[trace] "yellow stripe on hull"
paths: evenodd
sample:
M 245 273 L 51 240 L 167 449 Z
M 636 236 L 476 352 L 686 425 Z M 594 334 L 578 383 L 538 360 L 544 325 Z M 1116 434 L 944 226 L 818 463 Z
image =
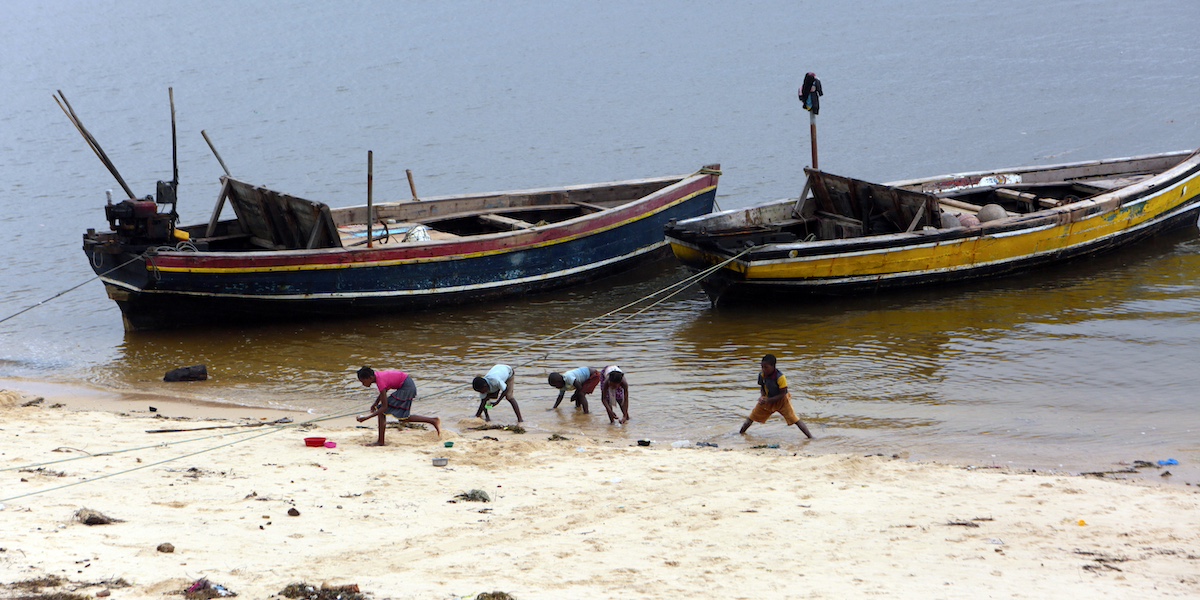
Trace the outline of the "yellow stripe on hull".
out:
M 1074 222 L 1041 225 L 1026 229 L 941 241 L 934 239 L 922 242 L 918 234 L 911 245 L 869 250 L 853 250 L 853 242 L 869 238 L 852 238 L 846 252 L 831 255 L 764 260 L 736 261 L 724 267 L 738 279 L 749 281 L 789 280 L 799 282 L 806 280 L 887 278 L 914 274 L 953 271 L 1016 261 L 1084 246 L 1137 229 L 1144 225 L 1163 218 L 1190 201 L 1200 192 L 1200 175 L 1111 211 L 1098 213 Z M 684 264 L 718 264 L 729 257 L 699 250 L 689 245 L 672 243 L 673 252 Z M 1060 212 L 1062 221 L 1070 220 L 1070 212 Z M 785 250 L 790 244 L 777 244 L 775 250 Z

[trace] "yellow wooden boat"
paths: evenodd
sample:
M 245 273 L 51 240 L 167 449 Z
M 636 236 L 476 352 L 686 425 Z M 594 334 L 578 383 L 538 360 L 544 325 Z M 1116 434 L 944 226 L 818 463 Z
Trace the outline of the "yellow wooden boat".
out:
M 826 295 L 851 294 L 1001 275 L 1037 266 L 1115 249 L 1175 227 L 1195 224 L 1200 210 L 1200 150 L 1064 164 L 964 173 L 878 184 L 807 169 L 808 182 L 800 197 L 678 221 L 666 226 L 666 236 L 677 259 L 697 272 L 724 264 L 701 282 L 714 305 L 743 297 L 764 299 L 779 293 Z

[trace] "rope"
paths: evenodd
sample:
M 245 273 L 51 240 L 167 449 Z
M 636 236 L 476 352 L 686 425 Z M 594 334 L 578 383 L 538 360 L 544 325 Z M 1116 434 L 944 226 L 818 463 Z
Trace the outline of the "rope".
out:
M 269 430 L 258 434 L 171 458 L 67 484 L 26 493 L 6 498 L 0 498 L 0 503 L 59 490 L 77 485 L 96 481 L 195 456 L 276 433 L 284 430 L 322 421 L 348 416 L 350 413 L 322 416 L 298 423 L 281 424 L 273 427 Z M 43 466 L 87 458 L 91 458 L 172 445 L 231 435 L 253 433 L 250 431 L 219 434 L 192 439 L 135 448 L 68 458 L 36 464 L 0 469 L 0 472 L 18 469 L 30 469 Z
M 182 459 L 197 455 L 267 435 L 275 433 L 277 431 L 267 431 L 252 437 L 233 441 L 210 448 L 152 463 L 142 465 L 128 469 L 54 487 L 29 492 L 7 498 L 0 499 L 0 502 L 6 502 L 59 490 L 116 476 Z
M 241 435 L 254 432 L 252 430 L 242 430 L 211 434 L 194 438 L 169 442 L 162 442 L 150 445 L 95 453 L 88 453 L 84 456 L 76 456 L 38 463 L 0 468 L 0 472 L 31 469 L 89 458 L 106 456 L 189 443 L 234 435 Z M 269 426 L 272 433 L 277 431 L 293 427 L 300 427 L 316 422 L 344 417 L 354 413 L 327 415 L 296 423 L 286 423 Z
M 1 319 L 0 323 L 3 323 L 22 314 L 60 297 L 112 272 L 122 268 L 131 263 L 143 258 L 146 255 L 143 253 L 115 267 L 97 275 L 83 282 L 71 287 L 33 305 L 29 306 Z
M 561 349 L 572 347 L 609 330 L 633 318 L 638 316 L 682 292 L 696 282 L 703 279 L 754 249 L 756 247 L 751 247 L 722 262 L 681 281 L 658 292 L 643 298 L 644 299 L 675 287 L 680 287 L 673 292 L 641 309 L 594 332 L 565 345 Z M 525 364 L 533 363 L 535 359 Z M 680 285 L 686 281 L 687 285 Z
M 662 289 L 653 292 L 601 315 L 574 326 L 549 335 L 518 348 L 517 352 L 525 351 L 576 330 L 588 327 L 611 316 L 675 288 L 680 288 L 665 297 L 651 304 L 642 310 L 602 328 L 564 347 L 569 348 L 621 324 L 672 297 L 723 268 L 753 250 L 757 246 L 752 246 L 723 261 L 691 275 Z M 420 396 L 424 398 L 431 398 L 470 388 L 466 385 L 458 385 Z M 523 367 L 548 358 L 550 354 L 547 352 L 516 365 Z M 455 378 L 463 373 L 453 374 Z

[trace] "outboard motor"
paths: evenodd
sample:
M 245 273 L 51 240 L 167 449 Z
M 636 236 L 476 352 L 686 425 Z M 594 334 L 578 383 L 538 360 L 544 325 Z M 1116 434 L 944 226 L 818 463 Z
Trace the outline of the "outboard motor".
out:
M 178 216 L 175 209 L 176 195 L 176 183 L 159 181 L 157 201 L 148 196 L 140 200 L 125 200 L 113 205 L 110 191 L 105 213 L 111 228 L 127 244 L 139 245 L 146 244 L 174 243 L 174 227 Z M 159 213 L 158 208 L 159 204 L 171 204 L 170 213 Z

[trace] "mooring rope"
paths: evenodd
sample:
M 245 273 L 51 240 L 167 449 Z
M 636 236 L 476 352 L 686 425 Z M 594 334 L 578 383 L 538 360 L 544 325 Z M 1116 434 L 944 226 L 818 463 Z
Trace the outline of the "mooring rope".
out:
M 84 484 L 102 480 L 108 478 L 126 474 L 147 468 L 164 464 L 215 450 L 274 433 L 277 431 L 267 431 L 251 437 L 232 441 L 224 444 L 156 462 L 141 465 L 127 469 L 90 478 L 54 487 L 29 492 L 15 496 L 0 499 L 0 502 L 7 502 L 23 498 L 42 494 Z
M 673 284 L 663 288 L 580 325 L 557 333 L 537 341 L 530 346 L 552 339 L 570 331 L 593 324 L 603 319 L 637 305 L 649 299 L 673 289 L 678 288 L 660 299 L 635 312 L 559 348 L 557 350 L 573 347 L 589 339 L 607 331 L 637 316 L 675 296 L 751 251 L 755 247 L 750 247 L 728 259 L 696 273 Z M 528 361 L 520 366 L 525 366 L 549 357 L 549 351 L 542 356 Z
M 678 294 L 755 249 L 758 246 L 752 246 L 725 260 L 688 276 L 683 279 L 572 327 L 556 332 L 533 341 L 518 349 L 517 352 L 525 351 L 577 330 L 591 326 L 614 315 L 673 289 L 678 288 L 663 298 L 636 312 L 560 348 L 569 348 L 621 324 L 639 315 Z M 431 398 L 470 388 L 470 386 L 462 384 L 421 395 L 422 398 Z M 522 367 L 547 359 L 552 351 L 546 351 L 515 366 Z M 452 378 L 459 376 L 466 376 L 464 372 L 452 374 Z M 494 362 L 490 361 L 482 364 L 490 366 Z
M 203 441 L 235 435 L 241 435 L 256 432 L 248 429 L 239 431 L 230 431 L 206 435 L 189 439 L 166 442 L 161 442 L 149 445 L 92 453 L 73 448 L 70 449 L 86 453 L 86 455 L 69 457 L 45 462 L 0 468 L 0 472 L 19 470 L 29 470 L 62 463 L 85 459 L 115 455 L 125 453 Z M 282 430 L 302 427 L 313 423 L 345 417 L 354 412 L 342 414 L 330 415 L 324 415 L 300 422 L 269 424 L 248 424 L 245 426 L 264 426 L 272 433 Z
M 33 305 L 29 306 L 1 319 L 0 323 L 3 323 L 13 318 L 56 299 L 89 283 L 123 267 L 137 260 L 144 258 L 145 254 L 142 253 L 121 264 L 71 287 Z
M 117 450 L 62 459 L 40 463 L 0 469 L 0 472 L 15 470 L 30 470 L 49 465 L 89 458 L 108 456 L 122 453 L 206 440 L 211 438 L 250 433 L 259 433 L 255 435 L 246 437 L 193 452 L 155 462 L 62 485 L 29 492 L 6 498 L 0 498 L 0 503 L 41 494 L 117 476 L 195 456 L 283 431 L 322 421 L 348 416 L 350 413 L 317 417 L 302 422 L 282 424 L 271 426 L 268 431 L 258 432 L 248 431 L 237 431 L 172 442 L 166 442 L 149 446 Z

